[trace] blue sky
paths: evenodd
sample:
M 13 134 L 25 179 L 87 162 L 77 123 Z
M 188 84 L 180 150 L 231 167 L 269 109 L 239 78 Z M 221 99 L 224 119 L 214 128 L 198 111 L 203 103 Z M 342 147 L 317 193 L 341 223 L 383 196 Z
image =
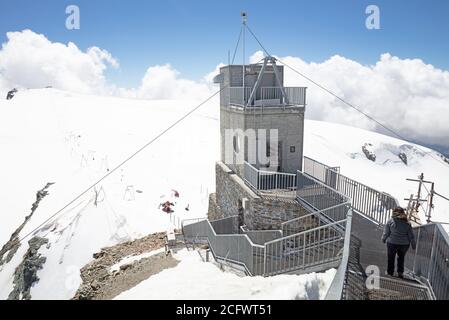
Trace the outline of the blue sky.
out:
M 108 79 L 119 86 L 134 87 L 138 85 L 146 70 L 151 65 L 169 63 L 186 78 L 199 79 L 214 68 L 218 63 L 227 61 L 227 52 L 234 47 L 240 27 L 240 10 L 248 11 L 250 26 L 273 54 L 298 56 L 307 61 L 322 61 L 333 55 L 338 54 L 365 64 L 374 64 L 381 54 L 387 52 L 402 58 L 419 58 L 440 68 L 449 70 L 449 0 L 390 0 L 386 1 L 374 0 L 369 1 L 359 0 L 269 1 L 239 0 L 218 1 L 208 0 L 173 0 L 155 1 L 133 0 L 126 1 L 110 0 L 67 1 L 51 0 L 18 0 L 12 1 L 0 0 L 0 39 L 2 43 L 6 41 L 6 32 L 27 29 L 42 33 L 52 41 L 67 43 L 71 40 L 83 50 L 94 45 L 109 51 L 120 62 L 120 69 L 108 71 Z M 381 11 L 381 30 L 369 30 L 365 28 L 365 7 L 370 4 L 377 4 Z M 67 30 L 65 26 L 65 7 L 70 4 L 79 5 L 81 13 L 81 30 Z M 247 52 L 251 53 L 259 49 L 256 43 L 247 37 Z

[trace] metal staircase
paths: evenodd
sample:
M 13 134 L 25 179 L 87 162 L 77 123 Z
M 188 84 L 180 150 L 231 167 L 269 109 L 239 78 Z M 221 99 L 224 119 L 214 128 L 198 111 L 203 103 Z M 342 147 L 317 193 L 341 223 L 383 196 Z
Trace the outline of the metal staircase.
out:
M 282 198 L 298 205 L 298 212 L 308 212 L 308 214 L 285 221 L 274 237 L 273 230 L 250 230 L 246 233 L 239 229 L 237 215 L 214 221 L 205 220 L 192 223 L 186 221 L 182 227 L 185 240 L 191 243 L 207 242 L 214 256 L 218 260 L 234 263 L 245 268 L 248 274 L 268 276 L 284 273 L 299 273 L 324 270 L 338 266 L 342 258 L 343 247 L 345 242 L 345 231 L 347 224 L 350 224 L 350 207 L 348 199 L 334 190 L 313 178 L 299 172 L 293 181 L 298 187 L 293 193 L 293 198 L 287 196 Z M 277 184 L 269 184 L 276 187 L 280 183 L 284 184 L 283 178 L 276 177 Z M 254 239 L 254 232 L 258 232 L 258 240 Z M 264 184 L 264 192 L 269 192 L 266 184 Z M 261 182 L 260 177 L 255 177 L 255 181 Z M 308 197 L 300 197 L 304 193 Z M 289 177 L 288 184 L 293 180 Z
M 216 260 L 246 271 L 248 275 L 270 276 L 285 273 L 305 273 L 323 271 L 333 267 L 337 269 L 337 273 L 330 287 L 326 299 L 367 300 L 416 300 L 449 299 L 449 237 L 439 224 L 424 225 L 414 229 L 417 240 L 417 249 L 409 253 L 406 261 L 407 279 L 401 279 L 381 276 L 385 273 L 386 255 L 385 246 L 380 240 L 383 226 L 397 202 L 394 198 L 343 176 L 334 169 L 308 158 L 308 163 L 305 167 L 305 172 L 298 172 L 294 181 L 295 187 L 291 186 L 292 178 L 285 179 L 277 177 L 274 184 L 268 184 L 276 188 L 281 180 L 282 188 L 280 193 L 265 184 L 263 190 L 258 190 L 257 185 L 262 181 L 266 181 L 267 175 L 263 172 L 265 180 L 259 178 L 260 170 L 245 173 L 245 182 L 263 197 L 273 197 L 295 203 L 308 213 L 282 223 L 280 230 L 245 230 L 238 227 L 238 217 L 234 216 L 214 221 L 183 221 L 182 228 L 185 241 L 193 246 L 199 243 L 207 243 Z M 379 286 L 374 289 L 368 289 L 366 282 L 369 276 L 364 272 L 370 264 L 380 268 Z M 354 188 L 346 188 L 348 183 L 356 188 L 362 195 L 355 193 Z M 354 198 L 348 197 L 350 193 Z
M 391 196 L 344 176 L 338 171 L 315 160 L 305 157 L 304 162 L 305 172 L 351 198 L 351 204 L 354 211 L 350 247 L 350 256 L 348 260 L 341 299 L 386 300 L 416 300 L 449 299 L 449 237 L 442 227 L 437 224 L 424 225 L 414 228 L 417 245 L 416 251 L 411 249 L 407 256 L 406 265 L 407 280 L 385 276 L 386 254 L 386 247 L 380 240 L 384 225 L 390 218 L 392 209 L 398 205 L 397 200 Z M 365 272 L 366 268 L 373 265 L 379 267 L 380 271 L 379 288 L 368 290 L 366 284 L 367 276 Z

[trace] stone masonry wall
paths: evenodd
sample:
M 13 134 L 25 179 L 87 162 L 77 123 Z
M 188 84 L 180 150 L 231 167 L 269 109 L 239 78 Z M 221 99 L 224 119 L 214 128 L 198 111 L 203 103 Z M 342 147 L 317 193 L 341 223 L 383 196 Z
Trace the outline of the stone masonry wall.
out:
M 209 220 L 214 220 L 229 216 L 238 215 L 238 208 L 239 200 L 242 201 L 245 197 L 248 201 L 244 213 L 244 222 L 250 230 L 263 230 L 280 229 L 281 223 L 303 215 L 307 213 L 305 209 L 297 202 L 290 200 L 277 200 L 260 197 L 249 188 L 239 176 L 219 161 L 216 165 L 216 194 L 211 194 L 209 200 L 209 212 L 208 214 Z
M 237 215 L 239 212 L 238 208 L 239 202 L 246 198 L 251 201 L 259 198 L 243 181 L 238 175 L 221 162 L 216 163 L 216 206 L 219 210 L 221 214 L 215 214 L 220 218 Z

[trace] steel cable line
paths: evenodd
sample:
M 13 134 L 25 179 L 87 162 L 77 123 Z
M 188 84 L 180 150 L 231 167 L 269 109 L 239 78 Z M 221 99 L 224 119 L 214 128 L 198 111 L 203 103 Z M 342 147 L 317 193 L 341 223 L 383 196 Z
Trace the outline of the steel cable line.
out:
M 188 117 L 194 112 L 227 87 L 225 86 L 214 93 L 206 99 L 185 114 L 161 132 L 124 160 L 95 182 L 80 193 L 74 198 L 33 229 L 24 236 L 20 238 L 19 242 L 21 242 L 32 234 L 37 231 L 41 228 L 47 223 L 87 193 L 105 179 L 149 146 L 156 141 L 173 128 Z
M 233 64 L 235 59 L 238 48 L 241 38 L 243 30 L 243 25 L 240 30 L 239 36 L 234 50 L 233 57 L 231 63 L 232 64 Z
M 118 165 L 111 170 L 105 175 L 99 179 L 94 183 L 88 187 L 65 205 L 29 232 L 24 236 L 20 238 L 19 242 L 21 242 L 32 234 L 39 230 L 43 226 L 54 218 L 76 201 L 121 167 L 153 143 L 178 124 L 184 120 L 203 105 L 210 100 L 215 96 L 223 91 L 228 86 L 224 86 L 214 93 L 206 99 L 192 109 L 164 130 L 135 152 L 128 157 Z M 239 35 L 234 52 L 232 63 L 234 62 L 235 57 L 241 38 L 243 31 L 243 27 L 242 25 Z

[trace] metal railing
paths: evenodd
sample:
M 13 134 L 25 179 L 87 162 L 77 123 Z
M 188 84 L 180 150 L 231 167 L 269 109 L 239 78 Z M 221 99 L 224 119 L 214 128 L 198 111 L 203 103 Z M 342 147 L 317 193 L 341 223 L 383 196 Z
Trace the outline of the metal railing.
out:
M 344 195 L 351 199 L 353 209 L 358 212 L 366 216 L 380 224 L 384 224 L 390 219 L 392 210 L 399 205 L 398 201 L 392 196 L 383 192 L 378 191 L 357 181 L 347 177 L 338 172 L 333 168 L 307 157 L 304 157 L 304 172 L 309 175 L 319 180 L 325 184 L 335 189 Z
M 222 261 L 240 265 L 245 268 L 248 274 L 255 276 L 264 274 L 264 263 L 263 263 L 265 247 L 254 243 L 251 240 L 246 234 L 217 234 L 212 225 L 208 220 L 204 220 L 191 224 L 182 226 L 184 236 L 186 240 L 199 241 L 207 242 L 215 258 Z M 225 228 L 224 225 L 229 222 L 229 228 L 232 229 L 238 216 L 233 216 L 228 218 L 220 219 L 221 223 L 221 227 Z
M 407 255 L 406 266 L 415 276 L 425 281 L 431 288 L 436 299 L 441 300 L 449 300 L 449 236 L 442 226 L 438 224 L 431 223 L 414 228 L 417 246 L 416 250 L 412 250 L 410 254 Z
M 184 236 L 186 240 L 191 240 L 195 242 L 207 242 L 216 259 L 240 265 L 251 275 L 259 275 L 268 276 L 303 269 L 314 266 L 332 263 L 337 264 L 341 258 L 345 237 L 345 229 L 348 223 L 347 217 L 341 220 L 325 224 L 302 232 L 278 238 L 282 233 L 274 230 L 260 231 L 248 231 L 243 234 L 219 234 L 213 226 L 232 231 L 239 216 L 233 216 L 228 218 L 221 219 L 216 223 L 205 220 L 182 226 Z M 274 236 L 274 240 L 269 239 Z
M 295 186 L 291 185 L 293 180 L 274 178 L 268 188 L 279 188 L 288 186 L 290 188 L 299 187 L 295 194 L 299 200 L 298 206 L 306 206 L 312 213 L 308 215 L 290 220 L 282 224 L 282 230 L 258 231 L 241 230 L 246 234 L 237 234 L 238 215 L 210 222 L 206 220 L 182 227 L 185 238 L 207 240 L 214 255 L 220 259 L 243 265 L 249 274 L 266 276 L 326 265 L 336 266 L 341 258 L 346 235 L 345 230 L 351 220 L 347 218 L 350 211 L 350 200 L 335 190 L 321 182 L 298 171 L 295 176 Z M 261 188 L 261 177 L 264 177 L 266 172 L 261 171 L 246 163 L 245 172 L 245 181 L 255 188 Z M 273 174 L 269 172 L 270 176 L 275 177 L 277 173 Z M 291 175 L 279 173 L 281 175 Z M 268 185 L 264 184 L 264 188 Z
M 233 105 L 245 107 L 250 106 L 270 106 L 289 105 L 287 106 L 295 105 L 304 106 L 306 102 L 306 87 L 283 87 L 282 89 L 279 87 L 261 87 L 256 91 L 251 105 L 248 105 L 253 87 L 230 87 L 225 89 L 225 93 L 224 96 L 227 97 L 224 102 L 225 105 Z M 288 99 L 284 99 L 283 90 L 287 98 Z
M 350 203 L 346 202 L 332 207 L 307 214 L 290 220 L 282 223 L 281 226 L 283 235 L 286 236 L 301 232 L 318 227 L 320 227 L 336 221 L 340 221 L 345 219 L 350 208 Z
M 298 171 L 297 174 L 297 189 L 296 194 L 299 199 L 317 211 L 322 210 L 336 206 L 341 204 L 350 202 L 351 199 L 331 187 L 320 181 L 302 172 Z
M 331 167 L 318 161 L 308 157 L 304 155 L 303 160 L 303 171 L 309 175 L 331 187 L 334 188 L 336 187 L 336 177 L 335 173 L 340 173 L 340 167 Z
M 296 175 L 288 173 L 266 171 L 255 168 L 254 166 L 245 161 L 244 164 L 244 174 L 243 172 L 244 179 L 253 189 L 258 190 L 274 190 L 293 191 L 297 189 Z
M 265 244 L 265 275 L 268 276 L 292 271 L 333 262 L 340 260 L 344 242 L 344 231 L 342 235 L 341 230 L 345 230 L 347 220 L 345 219 L 340 221 L 334 222 L 302 232 L 274 240 Z
M 330 286 L 326 295 L 325 300 L 338 300 L 342 299 L 346 278 L 348 267 L 350 252 L 351 233 L 352 221 L 352 210 L 350 210 L 347 215 L 347 221 L 345 231 L 345 237 L 343 245 L 343 249 L 341 261 L 333 280 Z
M 242 227 L 242 233 L 247 235 L 251 240 L 252 242 L 256 244 L 263 245 L 267 242 L 277 239 L 282 238 L 283 234 L 281 230 L 244 230 Z
M 251 92 L 252 88 L 248 87 L 242 88 L 244 87 L 230 87 L 225 90 L 225 96 L 228 96 L 229 101 L 225 101 L 226 106 L 227 105 L 235 105 L 245 107 L 247 102 L 249 99 Z

